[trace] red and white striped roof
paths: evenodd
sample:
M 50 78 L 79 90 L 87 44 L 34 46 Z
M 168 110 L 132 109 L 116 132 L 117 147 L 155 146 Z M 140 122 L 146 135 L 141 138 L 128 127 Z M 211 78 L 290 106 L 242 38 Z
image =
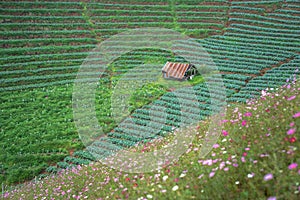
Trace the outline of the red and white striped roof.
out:
M 190 65 L 190 64 L 181 63 L 167 62 L 162 69 L 162 73 L 163 72 L 167 73 L 167 77 L 172 78 L 179 79 L 183 79 L 184 77 L 185 72 L 187 71 Z

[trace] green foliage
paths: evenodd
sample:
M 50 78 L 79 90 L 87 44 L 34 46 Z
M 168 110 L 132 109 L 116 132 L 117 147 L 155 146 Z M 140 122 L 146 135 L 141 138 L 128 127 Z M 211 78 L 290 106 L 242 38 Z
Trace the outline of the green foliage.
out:
M 287 78 L 292 79 L 299 65 L 299 8 L 297 0 L 247 1 L 233 1 L 230 12 L 228 1 L 223 0 L 187 1 L 168 1 L 156 0 L 151 2 L 144 0 L 131 1 L 126 0 L 119 3 L 108 1 L 83 3 L 77 2 L 27 1 L 29 2 L 5 1 L 0 2 L 2 12 L 0 18 L 2 22 L 0 34 L 1 53 L 0 88 L 0 145 L 4 150 L 0 152 L 0 182 L 7 184 L 18 183 L 32 178 L 45 170 L 47 166 L 63 160 L 71 151 L 83 148 L 73 122 L 71 97 L 73 80 L 79 67 L 99 41 L 131 28 L 154 27 L 174 28 L 184 34 L 198 38 L 207 37 L 214 34 L 221 34 L 199 41 L 208 52 L 218 68 L 224 75 L 224 83 L 228 100 L 246 102 L 246 100 L 260 94 L 259 90 L 268 87 L 276 87 L 285 82 Z M 131 52 L 114 61 L 114 68 L 107 70 L 107 76 L 100 80 L 96 93 L 96 114 L 100 124 L 107 133 L 117 126 L 111 115 L 111 91 L 121 75 L 142 64 L 162 64 L 167 61 L 178 59 L 170 52 L 151 50 Z M 155 106 L 167 108 L 168 115 L 163 131 L 172 131 L 173 126 L 178 126 L 180 112 L 175 100 L 168 96 L 162 100 L 153 101 L 161 96 L 166 90 L 192 85 L 196 88 L 203 88 L 201 76 L 189 82 L 181 83 L 159 79 L 154 83 L 145 85 L 137 91 L 131 99 L 132 111 L 142 106 L 146 107 L 152 101 Z M 144 132 L 150 132 L 161 128 L 162 114 L 157 111 L 155 121 L 148 130 L 143 126 L 149 123 L 147 114 L 135 112 L 136 122 L 142 126 L 131 125 L 135 135 L 142 136 Z M 130 137 L 122 132 L 112 135 L 112 142 L 124 146 L 131 146 L 140 138 Z M 86 163 L 84 159 L 92 159 L 88 154 L 74 153 L 75 159 L 67 158 L 67 162 L 58 163 L 58 167 L 68 168 L 74 163 Z M 189 100 L 185 100 L 184 105 L 191 106 L 188 117 L 197 119 L 210 115 L 210 108 L 203 108 L 201 115 L 190 105 L 195 105 Z M 197 90 L 197 100 L 209 104 L 208 91 Z M 226 192 L 242 190 L 238 186 L 233 185 L 223 188 Z M 234 197 L 242 198 L 252 198 L 251 194 L 244 191 Z M 183 191 L 181 195 L 193 195 L 192 191 Z M 226 177 L 218 182 L 225 184 L 230 178 Z M 219 184 L 209 181 L 210 186 L 217 188 Z M 50 167 L 47 171 L 60 171 Z M 270 66 L 277 68 L 273 70 L 269 70 Z M 256 188 L 252 185 L 248 190 Z M 188 96 L 189 92 L 181 94 Z M 273 188 L 267 188 L 267 193 Z M 265 74 L 264 69 L 270 71 Z
M 138 108 L 140 108 L 145 105 L 148 104 L 154 100 L 159 98 L 161 96 L 166 92 L 166 88 L 162 85 L 155 83 L 149 83 L 145 85 L 135 91 L 131 97 L 129 103 L 131 107 L 130 108 L 130 113 Z
M 71 189 L 70 193 L 75 195 L 84 188 L 89 188 L 81 194 L 93 199 L 102 198 L 108 196 L 115 199 L 122 198 L 138 199 L 142 196 L 155 199 L 266 199 L 270 197 L 275 197 L 279 199 L 297 199 L 299 194 L 298 172 L 299 168 L 299 152 L 300 148 L 298 138 L 294 141 L 289 139 L 296 136 L 297 132 L 290 135 L 286 132 L 294 127 L 297 131 L 300 125 L 300 117 L 295 117 L 295 113 L 299 113 L 300 83 L 295 84 L 291 84 L 291 88 L 287 87 L 275 91 L 246 104 L 240 104 L 236 103 L 227 108 L 226 115 L 222 117 L 222 133 L 211 152 L 205 157 L 198 157 L 205 140 L 204 134 L 209 130 L 210 119 L 200 122 L 197 127 L 198 132 L 188 148 L 187 152 L 176 161 L 165 165 L 158 171 L 146 173 L 137 173 L 133 174 L 116 170 L 100 163 L 67 171 L 43 183 L 34 183 L 7 194 L 7 199 L 17 199 L 24 197 L 31 199 L 36 195 L 56 195 L 61 198 L 61 192 L 57 193 L 53 192 L 57 187 L 66 192 Z M 134 152 L 152 152 L 173 142 L 175 134 L 170 134 L 163 139 L 149 141 L 140 146 L 128 149 Z M 293 163 L 298 163 L 298 167 L 293 169 L 289 166 Z M 123 141 L 122 145 L 131 146 L 130 142 Z M 121 140 L 114 139 L 113 143 L 121 143 Z M 291 101 L 287 98 L 295 96 Z M 273 176 L 267 179 L 265 175 Z M 94 183 L 102 183 L 101 186 Z M 228 135 L 223 134 L 225 130 Z

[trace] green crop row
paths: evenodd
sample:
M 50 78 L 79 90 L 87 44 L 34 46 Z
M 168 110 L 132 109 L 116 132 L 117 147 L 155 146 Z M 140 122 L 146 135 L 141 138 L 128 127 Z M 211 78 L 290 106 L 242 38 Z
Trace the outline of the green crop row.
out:
M 86 23 L 72 23 L 74 22 L 66 23 L 35 23 L 28 22 L 24 23 L 3 23 L 1 24 L 1 28 L 18 28 L 18 29 L 27 27 L 25 28 L 31 27 L 31 28 L 35 27 L 39 27 L 43 28 L 47 27 L 48 29 L 53 27 L 58 28 L 56 27 L 64 28 L 68 27 L 69 28 L 74 28 L 74 29 L 78 27 L 84 28 L 88 28 L 90 26 Z
M 224 51 L 226 54 L 226 51 L 229 52 L 243 53 L 246 54 L 248 53 L 248 55 L 259 55 L 266 56 L 267 59 L 268 59 L 267 57 L 277 57 L 286 58 L 291 57 L 286 54 L 287 53 L 282 53 L 282 51 L 275 51 L 277 50 L 269 51 L 265 50 L 267 49 L 257 48 L 250 48 L 252 47 L 244 48 L 236 48 L 236 46 L 230 45 L 221 45 L 217 43 L 213 43 L 209 41 L 204 41 L 200 44 L 204 47 L 207 48 L 214 50 Z
M 285 38 L 296 38 L 299 36 L 296 34 L 292 34 L 284 33 L 286 34 L 278 33 L 264 31 L 260 31 L 260 35 L 261 37 L 263 36 L 268 37 Z M 258 36 L 257 33 L 257 31 L 250 30 L 237 28 L 228 28 L 227 31 L 225 35 L 227 35 L 233 32 L 242 33 L 250 34 L 253 35 Z
M 295 5 L 287 4 L 283 4 L 283 8 L 287 7 L 285 8 L 291 8 L 300 9 L 300 5 Z
M 268 13 L 267 17 L 268 16 L 270 16 L 284 18 L 291 20 L 299 20 L 300 18 L 300 16 L 296 16 L 287 14 L 277 13 Z
M 233 9 L 237 9 L 245 11 L 247 10 L 254 11 L 263 12 L 266 10 L 264 8 L 252 7 L 238 6 L 232 6 L 229 8 Z
M 44 16 L 22 15 L 0 15 L 0 19 L 11 20 L 27 20 L 44 21 L 50 22 L 57 21 L 64 21 L 62 22 L 69 21 L 75 21 L 73 20 L 80 21 L 84 21 L 84 18 L 81 16 Z
M 100 77 L 98 76 L 103 75 L 103 72 L 89 72 L 79 73 L 75 72 L 77 73 L 58 74 L 47 75 L 39 76 L 34 76 L 20 77 L 16 78 L 2 79 L 0 80 L 0 84 L 9 83 L 19 82 L 23 81 L 30 82 L 28 81 L 33 82 L 37 80 L 48 80 L 48 79 L 52 80 L 60 78 L 73 79 L 78 75 L 78 76 L 82 76 L 80 75 L 95 77 L 95 76 Z
M 294 10 L 287 10 L 283 9 L 279 9 L 275 11 L 278 12 L 291 14 L 295 14 L 299 15 L 300 13 L 300 11 Z
M 130 13 L 130 15 L 138 17 L 139 15 L 146 16 L 144 15 L 149 16 L 153 15 L 158 16 L 171 16 L 171 11 L 155 11 L 145 10 L 128 10 L 122 9 L 124 10 L 119 10 L 101 9 L 93 9 L 89 11 L 92 16 L 102 15 L 107 16 L 107 15 L 118 16 L 126 15 L 126 14 Z
M 166 21 L 171 21 L 173 20 L 172 16 L 167 16 L 169 15 L 163 16 L 157 16 L 153 15 L 147 16 L 148 15 L 142 16 L 113 16 L 115 15 L 109 16 L 104 16 L 100 15 L 102 16 L 92 16 L 91 19 L 95 21 L 99 21 L 97 20 L 104 21 L 109 21 L 114 20 L 119 22 L 120 21 L 141 22 L 147 20 Z
M 281 29 L 266 27 L 255 26 L 251 25 L 241 24 L 231 24 L 231 26 L 244 28 L 248 29 L 252 29 L 258 31 L 262 31 L 273 32 L 285 34 L 285 33 L 292 34 L 298 34 L 300 33 L 300 29 L 299 31 L 298 27 L 294 27 L 297 29 Z
M 268 21 L 278 22 L 287 24 L 298 25 L 300 24 L 299 20 L 288 20 L 288 21 L 285 19 L 274 18 L 263 16 L 257 14 L 247 13 L 235 12 L 231 12 L 231 15 L 234 16 L 238 16 L 243 17 L 243 20 L 246 16 L 247 18 L 263 20 Z M 257 23 L 257 21 L 254 22 Z
M 212 36 L 212 38 L 207 40 L 205 40 L 199 41 L 203 44 L 212 45 L 219 47 L 225 47 L 230 49 L 234 49 L 235 47 L 239 47 L 235 49 L 248 50 L 258 50 L 264 52 L 270 52 L 270 54 L 271 56 L 272 54 L 271 53 L 280 54 L 284 53 L 287 54 L 292 54 L 292 50 L 293 51 L 296 49 L 294 48 L 290 49 L 290 48 L 281 47 L 279 48 L 272 45 L 264 44 L 260 44 L 256 43 L 254 44 L 250 43 L 246 43 L 242 41 L 238 41 L 232 40 L 232 37 L 222 36 Z M 247 44 L 246 46 L 244 45 Z
M 78 43 L 93 44 L 97 43 L 97 40 L 93 38 L 36 38 L 34 39 L 16 39 L 4 40 L 0 40 L 0 45 L 8 44 L 11 45 L 25 46 L 26 44 L 30 44 L 30 45 L 34 44 L 39 45 L 46 45 L 58 43 L 62 45 L 64 45 L 72 43 Z
M 18 48 L 4 49 L 0 50 L 0 54 L 5 55 L 14 55 L 18 54 L 18 55 L 22 54 L 26 54 L 30 53 L 32 54 L 35 52 L 39 53 L 43 52 L 52 53 L 56 53 L 59 51 L 65 51 L 63 52 L 70 51 L 77 51 L 77 52 L 81 50 L 89 50 L 95 48 L 95 45 L 88 44 L 86 45 L 80 45 L 72 46 L 74 45 L 55 46 L 48 46 L 36 47 L 32 47 Z
M 1 92 L 5 91 L 9 91 L 22 90 L 33 88 L 47 87 L 57 85 L 66 85 L 74 83 L 74 79 L 70 79 L 72 80 L 67 80 L 57 81 L 42 83 L 35 84 L 19 85 L 15 86 L 5 87 L 0 88 L 0 90 Z M 91 79 L 85 78 L 87 79 L 79 79 L 75 81 L 82 82 L 94 82 L 99 81 L 99 78 L 89 78 Z
M 102 27 L 105 27 L 103 28 L 107 29 L 111 28 L 118 29 L 118 27 L 127 27 L 127 28 L 131 27 L 133 28 L 137 26 L 140 27 L 149 27 L 147 26 L 156 27 L 170 27 L 170 28 L 174 26 L 173 22 L 165 22 L 167 21 L 159 22 L 145 22 L 141 21 L 139 22 L 120 22 L 112 23 L 108 22 L 102 23 L 104 22 L 99 23 L 95 23 L 95 24 L 97 28 L 98 29 Z
M 164 5 L 154 4 L 141 4 L 129 3 L 131 4 L 123 3 L 122 4 L 116 3 L 104 3 L 100 2 L 102 3 L 89 3 L 88 6 L 89 9 L 106 8 L 110 8 L 115 10 L 122 9 L 130 9 L 135 10 L 139 9 L 156 10 L 169 10 L 169 8 L 168 4 Z
M 82 12 L 82 9 L 71 9 L 53 8 L 26 8 L 14 9 L 10 9 L 0 8 L 0 12 L 3 13 L 7 14 L 10 13 L 22 14 L 27 13 L 32 13 L 33 15 L 40 14 L 52 14 L 50 15 L 58 14 L 62 15 L 71 14 L 71 13 L 73 14 L 75 13 L 79 15 L 80 16 Z
M 44 1 L 31 1 L 33 2 L 27 1 L 8 1 L 2 1 L 4 2 L 0 2 L 0 5 L 5 6 L 19 6 L 31 8 L 33 6 L 41 6 L 60 7 L 67 6 L 67 8 L 70 8 L 72 6 L 81 6 L 81 3 L 79 2 L 65 2 L 57 1 L 53 2 L 49 1 L 42 2 Z
M 58 53 L 50 54 L 45 54 L 31 55 L 13 56 L 9 56 L 1 58 L 0 59 L 0 63 L 13 63 L 24 62 L 22 63 L 29 62 L 36 62 L 45 60 L 49 61 L 50 60 L 67 60 L 73 58 L 73 59 L 77 58 L 76 59 L 87 57 L 90 55 L 97 55 L 97 52 L 93 53 L 94 52 L 73 52 L 71 53 L 64 53 L 56 54 Z
M 287 29 L 294 30 L 299 28 L 299 26 L 295 25 L 283 24 L 268 22 L 255 20 L 242 18 L 236 18 L 233 17 L 229 18 L 229 21 L 232 22 L 239 22 L 253 24 L 257 25 L 261 25 L 269 27 L 278 27 L 279 31 L 281 29 Z
M 256 35 L 254 36 L 250 34 L 246 34 L 232 33 L 228 32 L 230 33 L 226 33 L 225 35 L 231 37 L 246 38 L 250 39 L 265 40 L 273 40 L 283 42 L 293 42 L 297 44 L 298 43 L 300 43 L 300 39 L 296 38 L 289 38 L 285 36 L 286 37 L 278 37 L 262 36 L 256 36 Z
M 266 47 L 273 47 L 273 49 L 292 51 L 297 51 L 299 48 L 297 44 L 290 42 L 284 42 L 269 40 L 263 40 L 265 41 L 254 39 L 247 39 L 231 37 L 221 36 L 215 36 L 215 38 L 222 39 L 227 39 L 231 41 L 244 43 L 255 46 L 257 43 L 257 46 L 259 46 L 263 44 Z
M 45 67 L 48 66 L 52 66 L 52 67 L 56 65 L 59 66 L 63 66 L 61 65 L 68 66 L 68 65 L 70 66 L 74 64 L 80 64 L 84 61 L 91 62 L 96 62 L 101 60 L 101 58 L 87 59 L 82 58 L 80 59 L 72 59 L 58 60 L 40 61 L 33 62 L 19 63 L 15 63 L 10 65 L 8 64 L 2 65 L 1 68 L 7 70 L 7 69 L 18 68 L 16 67 L 23 69 L 28 66 L 31 70 L 32 69 L 35 67 L 41 66 Z M 93 68 L 97 67 L 97 64 L 93 65 L 84 65 L 85 67 L 89 67 Z M 98 65 L 99 68 L 102 66 Z
M 21 31 L 15 30 L 17 31 L 1 31 L 0 34 L 1 37 L 17 36 L 20 37 L 27 37 L 32 35 L 39 36 L 49 35 L 54 36 L 60 36 L 75 35 L 73 34 L 80 35 L 90 35 L 90 31 L 88 30 L 50 30 L 36 31 L 38 30 L 30 31 L 25 30 Z
M 267 1 L 234 1 L 230 2 L 233 4 L 231 5 L 237 5 L 241 4 L 245 5 L 249 5 L 254 4 L 252 5 L 267 4 L 282 3 L 283 3 L 283 0 L 269 0 Z

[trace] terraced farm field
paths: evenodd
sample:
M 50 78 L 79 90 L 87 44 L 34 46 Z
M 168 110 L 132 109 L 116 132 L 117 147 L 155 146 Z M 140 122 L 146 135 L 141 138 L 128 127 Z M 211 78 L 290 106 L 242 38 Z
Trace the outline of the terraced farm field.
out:
M 246 1 L 210 0 L 203 1 L 191 0 L 149 1 L 139 0 L 105 1 L 45 1 L 0 1 L 0 43 L 2 47 L 0 51 L 0 89 L 1 93 L 0 112 L 0 181 L 8 185 L 24 182 L 46 172 L 53 172 L 79 164 L 86 164 L 95 158 L 85 150 L 74 123 L 72 105 L 73 84 L 80 67 L 90 53 L 98 44 L 114 35 L 130 29 L 151 27 L 172 29 L 195 39 L 209 54 L 210 58 L 206 60 L 208 66 L 214 63 L 221 75 L 211 76 L 207 80 L 224 81 L 225 93 L 216 94 L 216 99 L 226 95 L 226 102 L 244 102 L 261 94 L 261 90 L 268 88 L 276 88 L 285 83 L 287 79 L 293 79 L 299 74 L 300 58 L 300 2 L 295 0 Z M 190 123 L 199 121 L 212 114 L 215 105 L 211 104 L 209 90 L 205 82 L 191 83 L 192 87 L 184 88 L 171 91 L 159 84 L 150 85 L 151 102 L 142 102 L 138 105 L 133 102 L 130 115 L 119 123 L 112 119 L 111 102 L 112 90 L 125 73 L 143 64 L 147 64 L 157 70 L 167 61 L 186 61 L 170 52 L 157 49 L 144 49 L 128 53 L 116 60 L 102 73 L 96 93 L 96 108 L 97 118 L 106 135 L 88 147 L 88 150 L 106 156 L 111 154 L 111 150 L 121 149 L 133 146 L 139 142 L 148 141 L 153 138 L 165 135 L 179 127 L 181 122 Z M 199 56 L 189 43 L 177 44 L 183 50 L 193 57 Z M 95 73 L 85 73 L 83 81 L 95 80 Z M 187 109 L 185 114 L 181 112 L 180 105 L 183 101 Z M 195 94 L 197 98 L 196 102 L 188 97 Z M 139 79 L 139 75 L 132 75 L 131 80 Z M 149 126 L 150 114 L 155 117 Z M 164 114 L 168 116 L 164 121 Z M 160 111 L 165 108 L 165 113 Z

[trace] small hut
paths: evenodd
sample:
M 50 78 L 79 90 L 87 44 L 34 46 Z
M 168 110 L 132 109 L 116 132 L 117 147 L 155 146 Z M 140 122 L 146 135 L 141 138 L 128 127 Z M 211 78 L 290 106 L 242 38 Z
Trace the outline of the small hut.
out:
M 187 63 L 181 63 L 167 62 L 162 69 L 162 73 L 164 78 L 167 79 L 173 79 L 177 80 L 182 81 L 189 79 L 192 79 L 198 72 L 195 66 L 191 64 Z

